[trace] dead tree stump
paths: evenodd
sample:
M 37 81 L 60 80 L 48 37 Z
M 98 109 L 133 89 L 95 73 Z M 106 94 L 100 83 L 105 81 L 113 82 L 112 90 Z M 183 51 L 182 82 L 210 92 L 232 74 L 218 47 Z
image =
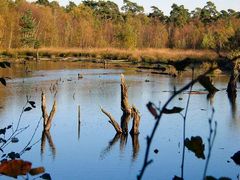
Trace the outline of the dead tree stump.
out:
M 48 115 L 47 109 L 46 106 L 46 97 L 43 91 L 42 93 L 42 107 L 41 105 L 42 109 L 43 125 L 44 132 L 45 131 L 49 131 L 51 127 L 52 121 L 56 111 L 57 107 L 56 99 L 54 99 L 54 103 L 53 104 L 52 109 L 49 116 Z
M 123 112 L 123 114 L 121 118 L 121 127 L 124 134 L 127 134 L 128 132 L 128 124 L 131 117 L 131 106 L 129 105 L 128 98 L 128 89 L 126 84 L 124 75 L 122 73 L 121 75 L 121 109 Z
M 132 134 L 139 134 L 139 129 L 138 131 L 140 121 L 140 117 L 136 107 L 132 107 L 129 105 L 128 98 L 128 89 L 126 84 L 124 75 L 122 73 L 121 75 L 121 109 L 123 113 L 122 118 L 121 116 L 121 121 L 120 126 L 111 115 L 111 114 L 107 112 L 101 108 L 101 110 L 104 114 L 108 116 L 110 122 L 116 131 L 118 133 L 122 133 L 120 134 L 127 135 L 128 133 L 128 125 L 132 115 L 134 121 L 133 123 Z
M 132 128 L 130 132 L 131 135 L 135 135 L 139 134 L 139 128 L 140 120 L 140 116 L 138 111 L 134 105 L 132 108 L 132 113 L 133 121 Z

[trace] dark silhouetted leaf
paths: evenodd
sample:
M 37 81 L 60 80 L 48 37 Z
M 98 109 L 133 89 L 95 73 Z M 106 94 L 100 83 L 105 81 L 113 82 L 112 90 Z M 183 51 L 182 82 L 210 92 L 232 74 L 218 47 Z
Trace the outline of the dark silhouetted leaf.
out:
M 0 150 L 3 154 L 4 152 L 1 147 Z
M 0 157 L 3 158 L 7 155 L 5 154 L 4 154 Z
M 171 109 L 164 108 L 163 111 L 162 109 L 163 113 L 168 114 L 180 113 L 183 109 L 184 108 L 178 107 L 174 107 Z
M 45 171 L 44 167 L 39 167 L 37 168 L 32 168 L 29 172 L 29 174 L 33 176 L 41 174 L 45 172 Z
M 25 175 L 31 170 L 31 166 L 32 164 L 30 162 L 21 160 L 9 160 L 11 161 L 6 161 L 1 164 L 0 165 L 0 174 L 1 174 L 12 177 L 17 178 L 17 176 L 21 175 Z
M 146 105 L 151 114 L 156 118 L 158 116 L 157 109 L 156 109 L 154 104 L 151 102 L 150 102 Z
M 240 151 L 239 151 L 235 153 L 231 158 L 237 165 L 240 165 Z
M 2 128 L 4 129 L 0 129 L 0 136 L 1 134 L 5 135 L 6 131 L 6 128 Z
M 155 149 L 154 152 L 155 153 L 157 154 L 159 151 L 158 149 Z
M 209 176 L 205 177 L 205 180 L 218 180 L 214 177 L 212 176 Z
M 191 140 L 187 138 L 185 139 L 184 144 L 188 149 L 189 150 L 193 152 L 194 152 L 195 156 L 199 158 L 205 159 L 204 151 L 205 147 L 205 145 L 204 145 L 201 137 L 199 136 L 195 136 L 197 137 L 191 137 Z
M 31 147 L 28 147 L 24 150 L 27 151 L 31 150 Z
M 0 78 L 0 82 L 5 86 L 6 86 L 6 80 L 4 78 Z
M 35 102 L 33 101 L 29 101 L 29 104 L 33 107 L 31 108 L 36 108 Z
M 15 137 L 14 136 L 11 140 L 12 143 L 18 143 L 19 141 L 19 139 Z
M 230 178 L 226 177 L 221 177 L 218 179 L 212 176 L 208 176 L 204 179 L 207 180 L 232 180 Z
M 20 157 L 19 153 L 12 152 L 8 154 L 8 157 L 13 160 L 17 158 L 21 158 Z
M 51 178 L 50 174 L 46 173 L 42 175 L 39 177 L 46 180 L 51 180 Z
M 183 180 L 183 178 L 176 176 L 174 176 L 173 180 Z
M 30 107 L 28 107 L 24 109 L 25 113 L 27 111 L 29 111 L 33 109 Z
M 12 125 L 10 125 L 6 127 L 8 128 L 6 129 L 10 129 L 12 126 Z
M 5 139 L 1 138 L 0 139 L 0 143 L 6 143 L 7 141 Z

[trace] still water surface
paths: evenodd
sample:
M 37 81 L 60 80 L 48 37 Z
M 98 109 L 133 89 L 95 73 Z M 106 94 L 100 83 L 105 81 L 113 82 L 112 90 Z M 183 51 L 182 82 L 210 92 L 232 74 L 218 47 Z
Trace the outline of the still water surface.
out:
M 0 86 L 0 129 L 10 124 L 16 125 L 23 106 L 26 101 L 26 96 L 30 96 L 32 100 L 36 102 L 36 109 L 23 114 L 20 126 L 31 125 L 28 129 L 19 135 L 20 142 L 16 144 L 10 144 L 4 151 L 9 152 L 14 151 L 19 153 L 31 137 L 41 116 L 41 91 L 45 91 L 49 110 L 52 106 L 54 93 L 50 92 L 50 88 L 58 79 L 57 110 L 50 133 L 44 144 L 42 137 L 42 123 L 38 128 L 32 143 L 39 141 L 31 150 L 23 154 L 21 158 L 32 162 L 34 167 L 43 166 L 54 180 L 77 179 L 135 179 L 142 165 L 146 146 L 146 136 L 150 134 L 155 121 L 147 109 L 146 104 L 151 101 L 157 104 L 160 102 L 164 103 L 169 97 L 175 85 L 178 89 L 191 80 L 187 77 L 173 78 L 161 75 L 118 68 L 106 69 L 99 67 L 91 67 L 76 63 L 57 63 L 47 62 L 38 64 L 28 64 L 27 68 L 22 65 L 13 65 L 12 69 L 5 73 L 13 79 L 7 81 L 7 87 Z M 207 139 L 209 135 L 209 125 L 208 120 L 212 113 L 211 106 L 215 108 L 214 120 L 218 121 L 217 134 L 207 174 L 219 178 L 223 176 L 236 179 L 240 171 L 230 157 L 236 152 L 240 150 L 240 134 L 239 101 L 237 100 L 235 105 L 231 105 L 225 91 L 225 90 L 217 92 L 211 101 L 207 99 L 207 94 L 195 94 L 191 96 L 189 111 L 186 127 L 186 137 L 201 136 L 205 144 L 205 157 L 207 153 Z M 156 134 L 150 154 L 154 161 L 147 169 L 143 179 L 172 179 L 175 175 L 180 176 L 181 170 L 182 135 L 183 121 L 179 114 L 164 115 Z M 129 87 L 129 102 L 137 107 L 141 114 L 140 135 L 132 139 L 130 135 L 125 139 L 115 137 L 115 131 L 108 122 L 108 118 L 100 111 L 100 106 L 113 115 L 119 123 L 122 113 L 120 105 L 121 100 L 120 89 L 120 73 L 124 73 Z M 184 175 L 185 179 L 201 179 L 204 170 L 205 160 L 199 159 L 191 152 L 186 149 Z M 174 106 L 185 107 L 188 95 L 184 93 L 176 98 L 169 108 Z M 216 88 L 226 89 L 228 77 L 222 76 L 214 79 Z M 80 116 L 81 122 L 78 126 L 78 106 L 80 106 Z M 197 83 L 193 89 L 198 90 L 204 89 Z M 153 149 L 158 149 L 160 153 L 154 154 Z M 83 79 L 78 79 L 78 73 L 83 75 Z M 0 179 L 9 179 L 1 175 Z M 28 72 L 22 73 L 26 68 Z

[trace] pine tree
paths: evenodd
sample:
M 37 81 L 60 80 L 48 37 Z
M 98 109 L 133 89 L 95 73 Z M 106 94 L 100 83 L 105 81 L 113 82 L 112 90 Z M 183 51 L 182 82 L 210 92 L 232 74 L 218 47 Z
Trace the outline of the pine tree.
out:
M 20 20 L 21 34 L 21 42 L 23 47 L 33 47 L 35 42 L 35 36 L 34 38 L 36 25 L 35 21 L 32 16 L 32 12 L 33 11 L 27 10 L 21 18 Z

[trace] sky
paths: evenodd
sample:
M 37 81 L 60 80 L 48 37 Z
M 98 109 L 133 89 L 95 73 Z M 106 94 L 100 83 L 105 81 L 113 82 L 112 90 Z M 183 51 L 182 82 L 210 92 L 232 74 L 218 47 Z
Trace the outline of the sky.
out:
M 167 15 L 169 15 L 170 10 L 171 12 L 171 7 L 173 3 L 175 3 L 179 5 L 184 5 L 189 11 L 193 10 L 197 7 L 201 7 L 205 6 L 205 5 L 208 0 L 132 0 L 130 1 L 135 2 L 139 5 L 142 5 L 147 13 L 151 12 L 151 6 L 156 6 L 160 9 Z M 222 10 L 233 9 L 239 11 L 240 11 L 240 0 L 212 0 L 217 7 L 218 11 Z M 68 4 L 69 0 L 57 0 L 60 4 L 64 6 Z M 120 8 L 123 4 L 123 0 L 109 0 L 118 4 Z M 82 0 L 70 0 L 76 3 L 78 5 L 81 1 Z

